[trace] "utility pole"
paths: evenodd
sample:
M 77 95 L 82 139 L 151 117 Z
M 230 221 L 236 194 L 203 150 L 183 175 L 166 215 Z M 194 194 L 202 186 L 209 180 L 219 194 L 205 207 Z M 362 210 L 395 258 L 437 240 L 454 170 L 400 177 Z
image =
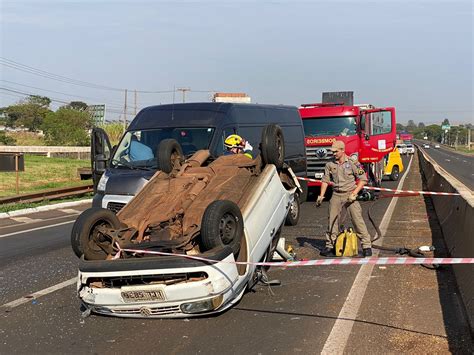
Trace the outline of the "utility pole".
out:
M 137 92 L 135 89 L 134 94 L 134 114 L 136 117 L 137 111 Z
M 468 130 L 467 145 L 468 150 L 470 150 L 471 136 L 471 129 L 469 125 Z
M 183 96 L 183 103 L 185 103 L 185 94 L 186 92 L 192 90 L 189 88 L 177 88 L 177 91 L 181 91 Z
M 125 89 L 125 93 L 124 110 L 124 131 L 126 130 L 127 126 L 127 89 Z

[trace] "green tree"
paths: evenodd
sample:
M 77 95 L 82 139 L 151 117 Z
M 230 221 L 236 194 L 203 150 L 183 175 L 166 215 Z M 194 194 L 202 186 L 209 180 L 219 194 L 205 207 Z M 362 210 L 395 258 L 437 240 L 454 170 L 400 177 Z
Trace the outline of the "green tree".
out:
M 441 142 L 441 139 L 443 131 L 442 132 L 441 126 L 437 125 L 430 125 L 425 127 L 424 131 L 429 140 L 435 141 L 437 142 Z
M 111 145 L 117 145 L 122 136 L 124 132 L 124 128 L 123 123 L 117 122 L 110 122 L 112 123 L 108 123 L 99 125 L 100 128 L 104 129 L 104 130 L 107 134 L 109 138 Z
M 412 133 L 414 132 L 417 127 L 414 121 L 413 120 L 409 120 L 406 127 L 407 132 Z
M 47 113 L 50 112 L 49 105 L 51 101 L 49 98 L 40 96 L 29 96 L 28 98 L 16 104 L 10 106 L 5 109 L 6 121 L 6 126 L 13 127 L 23 126 L 27 128 L 31 131 L 37 131 L 40 127 Z
M 418 128 L 420 129 L 424 129 L 425 128 L 425 124 L 423 122 L 419 122 L 418 124 Z
M 442 122 L 442 125 L 450 125 L 449 119 L 445 118 Z
M 397 133 L 404 132 L 405 130 L 405 126 L 400 123 L 397 123 L 396 125 L 396 129 Z
M 45 118 L 42 126 L 45 136 L 45 140 L 48 145 L 84 146 L 89 145 L 89 140 L 90 140 L 88 132 L 92 125 L 91 118 L 87 112 L 83 112 L 66 107 L 62 107 L 55 112 L 48 113 Z
M 15 145 L 16 141 L 15 139 L 6 135 L 4 131 L 0 132 L 0 145 Z
M 81 101 L 71 101 L 67 107 L 72 109 L 80 111 L 84 111 L 87 110 L 88 106 L 87 104 Z

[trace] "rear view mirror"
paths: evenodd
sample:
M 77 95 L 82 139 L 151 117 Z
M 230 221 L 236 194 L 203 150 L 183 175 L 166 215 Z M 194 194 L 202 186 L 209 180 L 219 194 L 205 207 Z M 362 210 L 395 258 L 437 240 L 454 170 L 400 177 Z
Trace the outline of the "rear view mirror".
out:
M 369 140 L 370 136 L 367 134 L 365 134 L 365 140 Z
M 107 160 L 108 160 L 104 154 L 97 154 L 95 157 L 95 169 L 98 173 L 102 173 L 104 172 L 106 168 L 106 164 Z

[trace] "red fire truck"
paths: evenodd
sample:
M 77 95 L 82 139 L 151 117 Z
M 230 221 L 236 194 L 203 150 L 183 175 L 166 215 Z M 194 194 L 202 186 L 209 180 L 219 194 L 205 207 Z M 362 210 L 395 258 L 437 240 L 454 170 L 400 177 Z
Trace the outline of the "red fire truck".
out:
M 304 124 L 308 177 L 319 179 L 323 176 L 325 164 L 333 158 L 333 154 L 330 149 L 333 142 L 337 139 L 345 142 L 345 149 L 348 156 L 362 164 L 372 186 L 380 186 L 383 174 L 383 158 L 392 151 L 396 143 L 396 123 L 395 108 L 391 107 L 385 108 L 376 108 L 371 105 L 348 105 L 341 103 L 313 103 L 311 104 L 303 104 L 299 109 Z M 308 186 L 319 186 L 320 182 L 310 182 Z

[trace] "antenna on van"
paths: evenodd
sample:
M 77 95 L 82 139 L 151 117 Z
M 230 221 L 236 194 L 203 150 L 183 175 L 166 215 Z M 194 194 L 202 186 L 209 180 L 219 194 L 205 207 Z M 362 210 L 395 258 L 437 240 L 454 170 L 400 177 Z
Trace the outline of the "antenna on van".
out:
M 174 110 L 175 96 L 176 88 L 174 84 L 173 89 L 173 94 L 172 107 L 171 120 L 174 120 Z

